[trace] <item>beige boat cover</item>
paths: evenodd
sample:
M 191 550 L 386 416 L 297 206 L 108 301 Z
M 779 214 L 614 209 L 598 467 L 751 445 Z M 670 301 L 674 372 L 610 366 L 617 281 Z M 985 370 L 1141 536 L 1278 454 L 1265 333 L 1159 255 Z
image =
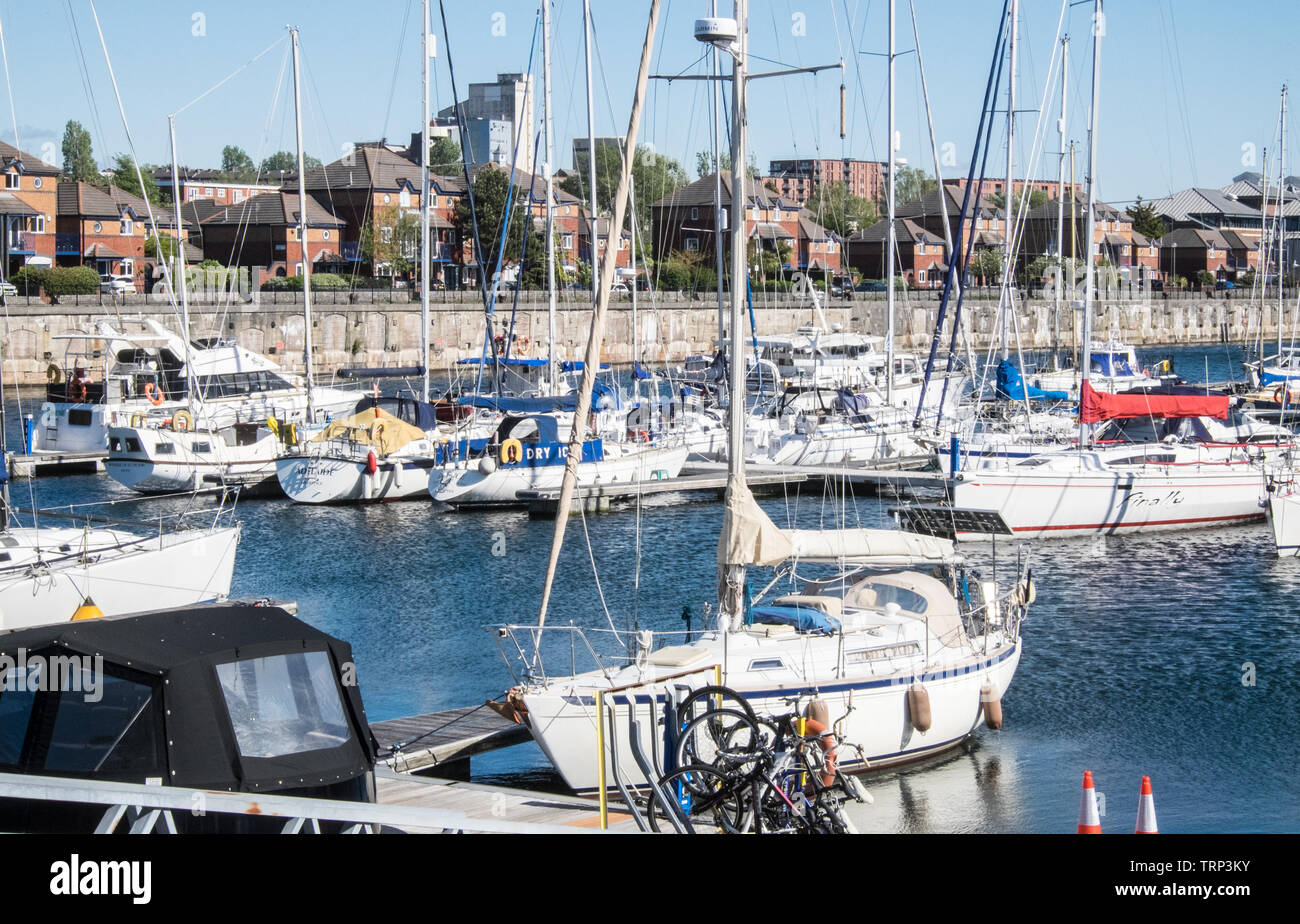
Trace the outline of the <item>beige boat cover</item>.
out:
M 384 411 L 380 408 L 374 407 L 353 415 L 331 421 L 311 442 L 325 442 L 336 439 L 343 439 L 373 448 L 378 456 L 383 457 L 416 440 L 428 438 L 423 430 Z
M 949 540 L 896 530 L 877 529 L 805 530 L 784 530 L 776 526 L 758 505 L 743 479 L 734 477 L 729 481 L 725 515 L 718 548 L 719 567 L 748 565 L 773 566 L 789 559 L 815 562 L 904 566 L 922 563 L 951 563 L 957 558 L 953 542 Z

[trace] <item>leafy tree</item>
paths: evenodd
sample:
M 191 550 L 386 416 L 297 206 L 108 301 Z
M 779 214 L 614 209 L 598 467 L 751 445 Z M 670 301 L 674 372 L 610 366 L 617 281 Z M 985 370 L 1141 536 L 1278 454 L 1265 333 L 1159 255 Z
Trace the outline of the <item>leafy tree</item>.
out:
M 895 182 L 895 195 L 898 203 L 906 203 L 920 198 L 938 188 L 938 181 L 920 168 L 908 166 L 899 170 Z
M 68 178 L 81 181 L 93 181 L 99 179 L 99 170 L 94 160 L 90 134 L 79 122 L 70 120 L 66 124 L 62 143 L 63 171 Z
M 413 269 L 418 259 L 420 243 L 420 228 L 418 218 L 410 214 L 402 214 L 397 208 L 382 209 L 367 220 L 361 231 L 360 245 L 363 258 L 373 267 L 383 264 L 389 265 L 395 275 L 405 275 Z
M 151 258 L 159 256 L 159 251 L 164 259 L 171 261 L 177 254 L 180 249 L 177 239 L 164 234 L 158 235 L 157 239 L 151 234 L 146 239 L 144 245 L 144 256 Z
M 297 172 L 297 157 L 295 153 L 286 151 L 279 151 L 264 159 L 261 164 L 260 171 L 263 176 L 272 176 L 281 172 Z M 306 170 L 312 170 L 321 166 L 320 160 L 309 155 L 304 155 L 304 165 Z
M 147 200 L 150 204 L 161 207 L 171 203 L 170 189 L 164 194 L 153 179 L 154 165 L 140 164 L 138 175 L 134 161 L 129 154 L 122 153 L 115 157 L 109 181 L 112 185 Z M 141 185 L 141 176 L 143 180 L 143 189 Z
M 1126 209 L 1126 213 L 1132 220 L 1134 230 L 1152 239 L 1158 239 L 1166 233 L 1166 228 L 1163 221 L 1149 204 L 1144 204 L 1139 195 L 1133 206 Z
M 480 256 L 486 273 L 490 276 L 495 270 L 501 250 L 502 229 L 506 224 L 506 201 L 509 194 L 510 178 L 505 170 L 489 167 L 480 170 L 473 184 L 474 203 L 477 216 L 479 239 L 482 249 Z M 526 226 L 524 211 L 517 196 L 513 201 L 506 238 L 504 256 L 506 260 L 518 258 Z M 456 204 L 455 223 L 462 240 L 474 241 L 474 227 L 469 205 L 469 196 L 464 196 Z
M 429 168 L 432 173 L 439 175 L 449 175 L 461 170 L 462 160 L 460 146 L 448 136 L 441 136 L 433 139 L 430 144 L 429 161 Z
M 845 182 L 834 182 L 819 185 L 808 200 L 807 207 L 813 214 L 818 222 L 843 238 L 859 229 L 868 227 L 877 221 L 877 209 L 869 199 L 852 194 Z
M 973 255 L 971 263 L 971 272 L 985 284 L 990 284 L 998 281 L 1002 271 L 1002 259 L 1000 251 L 994 248 L 981 248 Z
M 679 162 L 656 153 L 646 146 L 640 146 L 632 166 L 634 190 L 634 202 L 638 226 L 638 242 L 642 249 L 647 249 L 651 237 L 652 207 L 654 203 L 687 184 L 689 178 Z M 596 175 L 597 209 L 602 214 L 611 214 L 622 168 L 622 158 L 616 145 L 604 144 L 596 147 Z M 560 188 L 587 204 L 588 198 L 589 169 L 581 169 L 571 174 L 560 184 Z
M 1028 205 L 1029 210 L 1037 209 L 1049 201 L 1047 194 L 1041 190 L 1034 189 L 1029 192 Z M 1002 210 L 1005 206 L 1005 195 L 1001 192 L 996 192 L 985 198 L 996 208 Z M 1023 188 L 1020 193 L 1017 193 L 1013 201 L 1013 214 L 1019 214 L 1022 209 L 1025 197 Z
M 716 172 L 720 160 L 722 171 L 731 171 L 731 158 L 729 152 L 721 152 L 720 157 L 715 158 L 711 151 L 701 151 L 696 153 L 696 168 L 697 178 L 702 178 Z
M 223 148 L 222 155 L 222 171 L 225 179 L 234 182 L 250 182 L 257 176 L 257 168 L 251 157 L 241 147 L 228 145 Z

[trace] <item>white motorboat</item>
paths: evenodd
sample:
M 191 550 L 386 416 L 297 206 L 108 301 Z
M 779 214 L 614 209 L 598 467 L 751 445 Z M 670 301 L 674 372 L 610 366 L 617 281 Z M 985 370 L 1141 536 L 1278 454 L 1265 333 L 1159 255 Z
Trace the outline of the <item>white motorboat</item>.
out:
M 1287 456 L 1280 465 L 1265 472 L 1265 492 L 1267 516 L 1275 541 L 1276 550 L 1279 557 L 1300 557 L 1300 484 L 1297 480 L 1297 473 L 1291 458 Z
M 748 417 L 746 424 L 745 460 L 747 464 L 762 466 L 807 466 L 849 464 L 868 465 L 886 460 L 925 455 L 926 451 L 914 438 L 913 415 L 905 410 L 875 404 L 845 389 L 789 387 L 768 407 Z
M 109 427 L 137 427 L 170 419 L 175 411 L 202 401 L 214 428 L 274 418 L 292 425 L 307 422 L 307 384 L 302 377 L 284 372 L 276 363 L 231 341 L 189 343 L 152 319 L 100 320 L 92 333 L 59 335 L 69 345 L 62 369 L 53 364 L 45 402 L 30 424 L 29 452 L 99 452 L 107 447 Z M 363 391 L 313 385 L 311 399 L 319 417 L 352 412 Z M 92 371 L 98 365 L 100 378 L 96 381 Z
M 1161 385 L 1169 368 L 1168 363 L 1160 363 L 1155 370 L 1142 366 L 1137 357 L 1134 345 L 1112 339 L 1102 342 L 1092 341 L 1090 352 L 1089 382 L 1096 391 L 1117 392 L 1140 388 L 1157 387 Z M 1067 368 L 1062 370 L 1033 372 L 1024 376 L 1030 386 L 1041 390 L 1065 392 L 1077 400 L 1081 385 L 1080 370 Z
M 251 422 L 234 424 L 216 429 L 209 428 L 128 426 L 109 428 L 109 452 L 105 467 L 111 477 L 130 489 L 147 494 L 210 490 L 239 486 L 245 494 L 278 492 L 275 463 L 284 450 L 278 423 L 260 424 Z M 178 409 L 172 421 L 191 421 L 187 411 Z
M 69 621 L 88 598 L 105 615 L 122 615 L 150 608 L 181 606 L 224 599 L 229 594 L 240 531 L 239 524 L 222 523 L 227 517 L 213 517 L 213 521 L 192 529 L 143 532 L 136 528 L 105 526 L 66 526 L 10 527 L 0 532 L 0 629 L 6 630 Z

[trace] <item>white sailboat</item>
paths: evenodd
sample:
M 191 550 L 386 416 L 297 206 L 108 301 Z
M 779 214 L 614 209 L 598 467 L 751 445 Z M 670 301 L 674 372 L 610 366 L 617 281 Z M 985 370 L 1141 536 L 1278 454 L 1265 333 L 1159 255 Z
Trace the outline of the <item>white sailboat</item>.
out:
M 588 794 L 616 783 L 597 741 L 605 719 L 596 709 L 598 697 L 618 708 L 649 702 L 651 715 L 661 715 L 674 686 L 701 686 L 716 678 L 749 699 L 759 713 L 783 713 L 797 702 L 815 697 L 825 700 L 840 738 L 859 747 L 854 758 L 844 748 L 841 766 L 860 770 L 920 758 L 964 740 L 985 719 L 997 725 L 991 705 L 1007 691 L 1020 656 L 1019 624 L 1033 595 L 1028 576 L 1011 597 L 1001 594 L 995 581 L 981 583 L 975 595 L 960 594 L 962 561 L 950 540 L 898 531 L 861 529 L 815 531 L 778 529 L 758 507 L 745 482 L 741 444 L 744 434 L 744 402 L 733 401 L 729 413 L 729 471 L 726 512 L 718 548 L 719 618 L 700 638 L 656 649 L 656 635 L 641 632 L 614 663 L 599 662 L 593 670 L 561 676 L 546 671 L 540 657 L 547 640 L 545 620 L 567 505 L 562 501 L 538 625 L 500 627 L 498 633 L 518 643 L 527 670 L 511 696 L 536 739 L 571 787 Z M 745 163 L 746 1 L 737 0 L 735 21 L 715 18 L 696 22 L 696 36 L 733 54 L 733 163 Z M 748 606 L 744 574 L 750 565 L 795 568 L 796 564 L 833 565 L 837 572 L 802 584 L 796 592 Z M 732 231 L 732 279 L 745 278 L 745 221 L 740 217 Z M 616 744 L 602 739 L 621 767 L 635 767 L 629 736 L 621 733 Z M 732 285 L 730 330 L 743 325 L 743 287 Z M 563 651 L 582 650 L 574 637 L 600 634 L 565 626 L 559 629 Z M 744 393 L 744 365 L 730 365 L 732 395 Z M 657 729 L 643 722 L 641 747 L 653 754 Z M 744 216 L 744 178 L 734 188 L 733 215 Z M 636 137 L 641 84 L 628 135 Z M 625 783 L 643 786 L 645 777 L 631 769 Z

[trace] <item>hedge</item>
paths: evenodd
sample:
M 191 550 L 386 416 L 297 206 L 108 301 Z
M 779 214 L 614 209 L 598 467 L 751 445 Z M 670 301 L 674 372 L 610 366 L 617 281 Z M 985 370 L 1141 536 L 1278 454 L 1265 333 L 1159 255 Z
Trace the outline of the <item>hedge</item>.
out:
M 49 296 L 95 294 L 99 292 L 101 280 L 99 274 L 91 267 L 56 267 L 47 268 L 25 267 L 13 276 L 10 280 L 21 294 L 32 296 L 38 294 L 43 289 Z

